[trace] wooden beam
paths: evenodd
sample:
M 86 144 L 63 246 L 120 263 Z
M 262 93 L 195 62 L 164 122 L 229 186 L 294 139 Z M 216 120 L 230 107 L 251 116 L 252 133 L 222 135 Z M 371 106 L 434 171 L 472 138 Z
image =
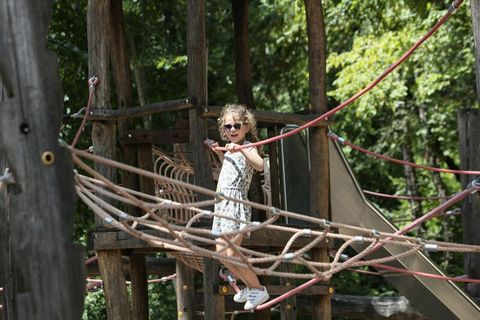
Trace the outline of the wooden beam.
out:
M 146 257 L 146 269 L 148 274 L 162 277 L 171 275 L 175 273 L 175 259 L 171 258 L 166 258 Z M 87 265 L 87 269 L 86 273 L 87 277 L 99 276 L 100 274 L 98 263 L 99 262 L 95 261 Z M 123 268 L 125 275 L 129 276 L 131 268 L 129 259 L 122 259 Z M 135 253 L 131 254 L 134 255 Z
M 144 241 L 131 236 L 122 231 L 98 231 L 93 234 L 94 242 L 94 250 L 134 249 L 153 248 Z M 242 246 L 259 249 L 276 248 L 283 248 L 290 238 L 292 236 L 280 231 L 262 229 L 251 233 L 250 237 L 242 241 Z M 312 239 L 308 237 L 302 237 L 297 239 L 291 247 L 292 249 L 296 248 L 300 248 L 310 243 Z M 150 235 L 155 235 L 170 238 L 164 234 L 166 233 L 159 233 L 159 231 L 148 229 L 149 230 L 141 230 Z M 320 248 L 328 248 L 330 244 L 322 242 L 316 246 Z M 169 251 L 164 249 L 158 248 L 157 252 L 165 251 Z M 196 244 L 200 243 L 194 242 Z
M 302 125 L 317 118 L 320 114 L 298 114 L 275 112 L 271 111 L 251 110 L 256 119 L 258 123 L 265 124 L 291 124 Z M 204 108 L 203 112 L 201 115 L 202 117 L 217 118 L 220 114 L 222 107 L 218 106 L 209 106 Z M 322 120 L 315 125 L 318 126 L 327 126 L 331 124 L 331 121 L 326 121 Z
M 185 110 L 193 108 L 193 106 L 188 98 L 180 99 L 168 101 L 154 103 L 141 106 L 130 107 L 126 109 L 94 109 L 89 112 L 88 117 L 89 120 L 106 121 L 114 121 L 130 119 L 141 117 L 157 113 L 161 113 Z M 79 113 L 72 115 L 72 118 L 81 118 L 85 117 L 84 110 L 83 108 Z
M 189 136 L 190 132 L 189 129 L 156 129 L 152 130 L 133 130 L 127 131 L 125 135 L 120 137 L 121 144 L 140 144 L 138 145 L 147 144 L 164 144 L 185 143 L 189 143 Z M 150 149 L 150 158 L 152 154 Z
M 314 285 L 301 291 L 301 295 L 311 296 L 315 296 L 330 295 L 333 289 L 329 286 Z M 282 285 L 267 285 L 266 287 L 271 297 L 272 296 L 280 296 L 288 292 L 293 289 L 292 286 Z M 234 295 L 236 292 L 231 286 L 227 285 L 221 285 L 217 287 L 216 292 L 220 295 Z

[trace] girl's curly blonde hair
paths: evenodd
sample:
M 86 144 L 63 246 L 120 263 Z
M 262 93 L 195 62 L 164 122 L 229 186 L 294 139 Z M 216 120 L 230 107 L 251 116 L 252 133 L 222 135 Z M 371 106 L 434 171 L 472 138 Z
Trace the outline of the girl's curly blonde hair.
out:
M 246 106 L 238 104 L 227 104 L 222 110 L 220 116 L 218 120 L 218 125 L 220 136 L 223 141 L 228 141 L 224 128 L 226 115 L 230 114 L 234 117 L 236 121 L 249 125 L 249 130 L 246 134 L 246 140 L 253 142 L 258 142 L 257 131 L 257 126 L 256 121 L 252 113 L 248 110 Z

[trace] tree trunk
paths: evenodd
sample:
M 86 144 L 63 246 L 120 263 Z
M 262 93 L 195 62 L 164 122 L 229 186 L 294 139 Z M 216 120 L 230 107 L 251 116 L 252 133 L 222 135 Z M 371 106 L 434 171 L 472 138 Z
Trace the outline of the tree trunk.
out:
M 475 46 L 476 76 L 476 86 L 477 102 L 477 106 L 480 106 L 480 0 L 470 0 L 471 9 L 472 23 L 474 39 Z
M 404 172 L 406 179 L 406 184 L 407 194 L 410 196 L 419 196 L 418 187 L 415 171 L 413 167 L 408 166 L 404 166 Z M 415 219 L 419 217 L 423 214 L 422 209 L 422 205 L 420 201 L 410 200 L 409 202 L 413 217 Z M 402 152 L 404 161 L 413 162 L 410 146 L 407 142 L 402 145 Z M 422 234 L 419 228 L 418 235 Z
M 0 3 L 0 86 L 2 94 L 0 101 L 0 167 L 8 164 L 15 181 L 9 185 L 7 191 L 0 191 L 0 237 L 1 267 L 2 271 L 0 287 L 4 288 L 0 294 L 1 304 L 7 301 L 3 315 L 17 320 L 64 319 L 81 319 L 85 286 L 82 250 L 72 243 L 75 202 L 73 168 L 69 151 L 59 146 L 58 136 L 63 108 L 63 101 L 57 56 L 46 50 L 47 31 L 54 1 L 5 0 Z

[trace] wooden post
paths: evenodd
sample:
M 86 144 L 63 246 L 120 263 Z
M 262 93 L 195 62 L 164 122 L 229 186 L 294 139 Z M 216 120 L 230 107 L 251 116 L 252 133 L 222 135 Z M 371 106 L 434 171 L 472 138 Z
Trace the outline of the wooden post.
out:
M 110 92 L 110 55 L 109 48 L 112 43 L 111 20 L 111 1 L 96 1 L 88 1 L 87 23 L 89 58 L 89 76 L 97 75 L 100 81 L 95 90 L 94 106 L 98 109 L 111 109 Z M 100 270 L 104 284 L 108 319 L 113 320 L 122 319 L 131 320 L 131 312 L 126 284 L 126 278 L 122 267 L 121 253 L 118 249 L 110 251 L 97 251 Z M 95 121 L 93 125 L 92 138 L 94 153 L 101 156 L 114 159 L 116 152 L 115 126 L 113 122 L 105 122 Z M 112 167 L 96 164 L 96 170 L 102 175 L 114 182 L 116 181 L 116 172 Z M 103 222 L 96 218 L 96 225 L 97 229 L 101 228 Z
M 203 283 L 204 303 L 205 301 L 204 310 L 204 319 L 219 320 L 225 320 L 225 299 L 223 295 L 219 295 L 216 289 L 218 286 L 218 281 L 219 277 L 218 272 L 220 264 L 218 260 L 208 258 L 204 258 L 204 279 Z
M 238 98 L 240 103 L 245 105 L 251 109 L 255 109 L 255 104 L 252 87 L 252 69 L 250 59 L 249 34 L 248 29 L 248 0 L 232 0 L 232 10 L 234 30 L 234 46 L 236 85 Z
M 108 319 L 111 320 L 115 320 L 132 319 L 130 305 L 128 302 L 128 294 L 126 286 L 124 273 L 120 250 L 109 250 L 107 251 L 97 251 L 98 260 L 100 271 L 102 275 Z M 127 303 L 123 302 L 127 299 Z
M 464 109 L 459 111 L 458 116 L 460 151 L 460 168 L 463 170 L 480 170 L 480 109 Z M 478 245 L 480 244 L 480 235 L 478 231 L 480 227 L 480 196 L 478 192 L 466 198 L 463 202 L 462 209 L 463 237 L 464 243 Z M 465 273 L 470 278 L 480 278 L 480 256 L 467 252 L 464 256 L 464 267 Z M 471 283 L 467 285 L 467 290 L 473 297 L 480 298 L 480 285 Z M 462 175 L 461 178 L 462 187 L 464 188 L 477 177 L 469 175 Z
M 190 141 L 192 151 L 195 155 L 194 162 L 195 181 L 197 185 L 211 189 L 214 189 L 213 177 L 210 163 L 207 157 L 207 152 L 203 143 L 207 136 L 207 127 L 206 120 L 200 118 L 200 113 L 206 105 L 207 101 L 207 71 L 206 48 L 205 21 L 205 0 L 189 0 L 187 4 L 187 48 L 188 70 L 187 81 L 188 79 L 188 95 L 193 98 L 194 108 L 189 111 Z
M 311 110 L 315 113 L 325 113 L 327 110 L 326 87 L 326 40 L 324 18 L 322 4 L 321 0 L 305 0 L 305 6 L 307 21 L 308 42 L 309 50 L 309 91 Z M 310 195 L 311 209 L 314 216 L 320 218 L 329 219 L 330 215 L 330 189 L 328 148 L 327 127 L 322 126 L 310 129 L 310 140 L 311 160 L 312 166 L 310 172 Z M 325 320 L 331 319 L 331 299 L 330 295 L 324 295 L 315 298 L 312 302 L 312 319 L 320 319 Z M 325 262 L 329 261 L 328 253 L 326 248 L 312 250 L 312 259 L 316 261 Z M 322 284 L 328 284 L 327 281 Z
M 119 109 L 126 109 L 132 106 L 132 94 L 130 66 L 127 47 L 127 39 L 125 31 L 125 25 L 123 12 L 122 1 L 116 0 L 111 2 L 111 48 L 110 52 L 112 60 L 112 68 L 118 102 Z M 146 260 L 144 254 L 135 254 L 130 258 L 131 272 L 131 289 L 132 315 L 133 319 L 144 320 L 148 320 L 149 316 Z M 138 167 L 136 147 L 132 145 L 128 145 L 122 144 L 122 150 L 123 162 L 133 166 Z M 134 190 L 139 190 L 139 180 L 138 175 L 123 171 L 121 184 Z M 133 118 L 118 121 L 118 131 L 120 136 L 125 136 L 129 130 L 134 129 Z M 131 215 L 138 216 L 142 213 L 137 207 L 129 206 L 128 211 Z
M 470 0 L 471 9 L 472 23 L 475 47 L 476 82 L 477 105 L 480 105 L 480 0 Z
M 12 299 L 10 299 L 10 292 L 5 289 L 9 289 L 13 288 L 11 270 L 12 265 L 11 256 L 11 249 L 10 245 L 11 243 L 9 230 L 10 226 L 8 212 L 8 204 L 7 185 L 3 184 L 0 188 L 0 320 L 4 320 L 13 318 L 13 316 L 9 316 L 9 311 L 12 305 Z M 5 155 L 0 148 L 0 175 L 2 175 L 7 167 Z M 2 78 L 0 76 L 0 106 L 7 98 L 7 94 L 2 82 Z
M 5 0 L 0 3 L 0 55 L 0 78 L 8 96 L 3 89 L 0 104 L 0 157 L 2 166 L 7 165 L 13 174 L 14 182 L 8 186 L 8 195 L 1 191 L 0 220 L 2 225 L 1 266 L 8 270 L 2 277 L 7 276 L 6 282 L 0 284 L 4 289 L 0 295 L 2 303 L 7 295 L 9 304 L 4 315 L 16 320 L 67 319 L 81 319 L 85 286 L 82 250 L 72 244 L 73 221 L 75 210 L 75 199 L 72 161 L 67 149 L 59 146 L 58 135 L 63 109 L 63 98 L 56 55 L 46 50 L 47 31 L 54 1 L 35 2 L 22 0 Z
M 177 260 L 176 267 L 176 281 L 177 303 L 177 319 L 182 320 L 190 320 L 194 319 L 195 311 L 194 283 L 194 282 L 192 269 L 181 262 L 182 261 Z M 210 301 L 206 301 L 207 303 L 211 303 Z
M 210 161 L 207 157 L 207 152 L 203 142 L 207 137 L 207 125 L 206 120 L 200 118 L 200 112 L 207 104 L 207 59 L 205 25 L 205 0 L 187 0 L 187 52 L 188 68 L 187 72 L 188 92 L 189 96 L 193 98 L 192 104 L 196 107 L 189 111 L 190 148 L 195 155 L 193 162 L 195 178 L 195 183 L 200 186 L 213 190 L 214 186 Z M 178 319 L 193 319 L 194 311 L 194 295 L 193 270 L 187 267 L 182 263 L 177 260 L 177 297 Z M 210 278 L 210 274 L 204 273 L 204 282 L 208 283 L 215 280 Z M 205 305 L 211 303 L 205 294 L 204 299 Z M 204 198 L 200 194 L 198 198 Z M 188 308 L 183 312 L 182 308 Z M 183 289 L 188 287 L 188 291 Z

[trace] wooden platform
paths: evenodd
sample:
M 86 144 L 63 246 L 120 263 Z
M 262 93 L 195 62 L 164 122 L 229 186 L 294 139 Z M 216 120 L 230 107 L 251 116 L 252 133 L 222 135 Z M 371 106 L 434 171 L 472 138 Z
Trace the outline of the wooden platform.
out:
M 91 250 L 104 250 L 121 249 L 119 250 L 131 249 L 138 252 L 156 252 L 165 251 L 164 248 L 153 247 L 142 240 L 133 237 L 122 231 L 114 230 L 106 230 L 92 233 L 93 242 Z M 293 234 L 274 230 L 262 230 L 254 231 L 249 238 L 244 239 L 242 244 L 244 247 L 257 248 L 260 250 L 268 248 L 273 250 L 283 248 Z M 303 247 L 311 242 L 313 238 L 305 236 L 307 237 L 301 237 L 295 241 L 292 248 L 299 248 Z M 165 234 L 152 229 L 142 230 L 142 231 L 150 235 L 160 235 L 164 237 Z M 326 241 L 321 241 L 316 248 L 329 247 L 330 243 Z

